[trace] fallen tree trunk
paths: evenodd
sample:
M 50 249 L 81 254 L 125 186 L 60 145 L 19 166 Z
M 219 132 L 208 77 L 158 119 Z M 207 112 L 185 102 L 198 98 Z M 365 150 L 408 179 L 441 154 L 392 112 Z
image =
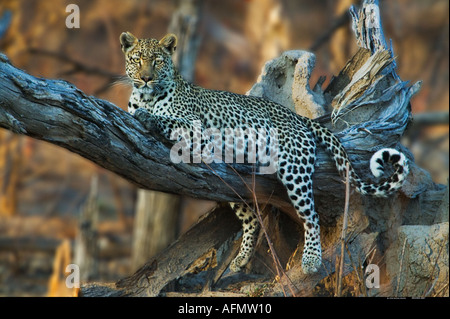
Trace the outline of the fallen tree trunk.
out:
M 58 145 L 78 154 L 121 176 L 142 188 L 218 201 L 233 201 L 253 198 L 245 184 L 251 185 L 253 168 L 248 165 L 233 165 L 235 170 L 225 163 L 213 164 L 209 167 L 203 164 L 175 164 L 170 161 L 170 143 L 149 134 L 137 120 L 120 108 L 107 101 L 88 96 L 68 82 L 34 77 L 14 67 L 4 55 L 0 54 L 0 127 Z M 323 92 L 318 85 L 311 91 L 309 81 L 316 60 L 312 53 L 301 51 L 290 51 L 267 64 L 259 82 L 251 89 L 250 94 L 272 99 L 302 114 L 318 116 L 333 107 L 332 124 L 328 113 L 317 120 L 333 129 L 347 150 L 353 165 L 363 179 L 369 179 L 368 162 L 372 154 L 377 150 L 384 147 L 402 148 L 398 141 L 406 128 L 410 118 L 409 100 L 420 87 L 420 83 L 410 87 L 395 74 L 395 63 L 392 52 L 386 46 L 382 31 L 372 32 L 352 10 L 354 19 L 353 24 L 361 48 Z M 315 195 L 335 194 L 337 188 L 343 191 L 341 179 L 329 157 L 324 151 L 318 148 L 314 186 Z M 285 191 L 274 175 L 256 175 L 256 191 L 259 202 L 265 202 L 270 198 L 271 203 L 289 210 L 290 204 Z M 378 18 L 366 14 L 362 20 Z M 374 31 L 382 27 L 374 23 Z M 324 108 L 324 112 L 310 111 L 319 109 Z M 415 196 L 414 191 L 408 195 Z
M 258 82 L 249 93 L 274 100 L 298 112 L 306 110 L 306 114 L 326 114 L 316 120 L 334 130 L 346 149 L 355 169 L 363 179 L 370 179 L 368 165 L 371 155 L 380 148 L 393 147 L 402 150 L 410 160 L 410 174 L 401 192 L 388 201 L 377 199 L 362 199 L 358 196 L 352 196 L 350 205 L 349 250 L 364 262 L 370 248 L 380 232 L 382 237 L 376 240 L 386 246 L 396 238 L 390 230 L 402 224 L 403 216 L 416 203 L 418 208 L 426 202 L 421 196 L 428 191 L 438 191 L 426 173 L 415 165 L 411 154 L 398 143 L 411 118 L 409 101 L 420 87 L 420 82 L 410 87 L 396 76 L 392 49 L 386 46 L 379 21 L 377 1 L 366 1 L 359 13 L 352 9 L 353 26 L 360 48 L 337 77 L 333 79 L 323 92 L 318 84 L 311 90 L 309 82 L 315 59 L 313 54 L 301 51 L 289 51 L 267 64 Z M 68 82 L 35 78 L 12 66 L 4 55 L 0 55 L 0 126 L 16 132 L 53 143 L 72 151 L 120 175 L 142 188 L 225 202 L 243 199 L 252 200 L 252 191 L 261 205 L 267 202 L 292 213 L 292 208 L 286 196 L 286 192 L 274 175 L 255 175 L 256 189 L 251 191 L 246 185 L 252 185 L 253 168 L 247 165 L 205 164 L 174 164 L 169 160 L 170 143 L 148 133 L 138 121 L 125 111 L 106 101 L 87 96 Z M 224 214 L 224 207 L 207 216 L 176 242 L 155 257 L 133 275 L 117 283 L 117 287 L 91 286 L 83 290 L 83 295 L 119 295 L 154 296 L 175 291 L 174 286 L 201 282 L 207 290 L 210 286 L 220 287 L 219 281 L 233 255 L 234 239 L 239 226 L 234 217 Z M 265 217 L 277 251 L 284 251 L 280 259 L 283 265 L 288 262 L 293 265 L 287 274 L 294 280 L 295 295 L 310 295 L 318 282 L 334 271 L 331 267 L 337 255 L 336 246 L 340 231 L 336 231 L 344 195 L 344 187 L 331 159 L 319 148 L 314 181 L 314 192 L 323 232 L 324 267 L 317 275 L 306 278 L 299 269 L 299 255 L 289 258 L 298 240 L 299 230 L 281 217 Z M 270 259 L 260 237 L 260 268 L 270 269 Z M 286 294 L 282 286 L 290 284 L 284 276 L 278 285 L 271 288 L 271 295 Z M 350 271 L 347 263 L 344 275 Z M 370 236 L 363 235 L 369 230 Z
M 210 167 L 204 164 L 175 164 L 170 161 L 170 143 L 149 134 L 139 122 L 126 112 L 107 101 L 88 96 L 68 82 L 60 80 L 49 80 L 32 76 L 14 67 L 4 55 L 0 55 L 0 127 L 52 143 L 72 151 L 121 176 L 142 188 L 218 201 L 235 201 L 252 197 L 245 184 L 251 185 L 253 167 L 242 164 L 233 165 L 235 169 L 224 163 L 211 164 Z M 372 101 L 370 116 L 381 115 L 370 122 L 366 122 L 364 117 L 359 119 L 359 123 L 336 133 L 347 149 L 355 168 L 363 178 L 369 178 L 367 172 L 368 160 L 374 151 L 383 147 L 396 147 L 399 139 L 408 122 L 409 114 L 407 107 L 413 91 L 402 82 L 391 87 L 382 101 L 384 105 L 377 105 L 378 101 Z M 330 158 L 319 148 L 314 179 L 315 195 L 335 193 L 336 189 L 343 189 L 341 181 Z M 256 175 L 258 202 L 265 202 L 270 198 L 271 203 L 289 209 L 290 205 L 284 189 L 273 175 Z M 309 73 L 302 75 L 308 79 L 314 65 L 308 59 L 306 67 L 299 62 L 295 67 L 299 70 L 302 66 Z M 317 119 L 324 124 L 329 124 L 329 115 Z M 396 100 L 397 96 L 402 97 L 401 101 Z
M 0 55 L 0 126 L 9 130 L 55 144 L 74 152 L 121 176 L 142 188 L 221 201 L 238 200 L 236 194 L 221 182 L 217 175 L 237 189 L 246 189 L 239 177 L 225 164 L 211 165 L 215 172 L 204 165 L 174 164 L 170 161 L 168 143 L 150 135 L 137 120 L 128 113 L 107 101 L 88 96 L 68 82 L 60 80 L 51 80 L 34 77 L 11 65 L 5 55 Z M 273 188 L 274 177 L 263 176 L 257 178 L 270 195 Z M 242 167 L 237 170 L 249 176 L 252 167 Z M 282 197 L 279 192 L 273 198 Z

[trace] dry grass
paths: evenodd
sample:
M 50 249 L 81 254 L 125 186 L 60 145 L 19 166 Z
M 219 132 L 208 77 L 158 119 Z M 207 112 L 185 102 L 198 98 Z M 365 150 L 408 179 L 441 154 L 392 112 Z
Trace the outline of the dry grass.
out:
M 261 208 L 258 202 L 256 194 L 255 174 L 253 171 L 252 178 L 252 183 L 251 187 L 247 184 L 240 174 L 230 165 L 229 166 L 236 174 L 241 180 L 244 184 L 247 189 L 252 195 L 253 205 L 251 205 L 230 185 L 224 180 L 220 176 L 212 167 L 207 164 L 208 163 L 203 162 L 220 180 L 236 194 L 247 207 L 249 209 L 253 211 L 257 218 L 260 226 L 266 238 L 276 271 L 275 279 L 281 286 L 284 296 L 289 296 L 282 282 L 285 280 L 281 280 L 285 278 L 287 283 L 287 290 L 288 288 L 291 296 L 296 296 L 293 282 L 287 275 L 283 267 L 273 246 L 272 242 L 264 225 L 262 217 L 262 212 L 266 207 L 270 200 L 270 196 L 266 203 Z
M 341 242 L 341 255 L 340 259 L 338 277 L 337 282 L 336 297 L 340 297 L 342 293 L 342 277 L 344 265 L 344 255 L 346 243 L 346 235 L 348 219 L 349 204 L 350 192 L 349 169 L 349 163 L 347 163 L 346 168 L 346 183 L 345 181 L 346 186 L 345 197 L 344 216 L 342 229 Z

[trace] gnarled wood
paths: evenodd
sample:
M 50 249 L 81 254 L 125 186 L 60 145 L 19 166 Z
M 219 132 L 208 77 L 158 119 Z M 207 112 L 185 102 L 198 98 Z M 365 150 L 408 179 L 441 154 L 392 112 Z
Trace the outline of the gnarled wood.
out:
M 212 164 L 208 166 L 204 164 L 174 164 L 169 160 L 170 143 L 148 133 L 139 122 L 126 112 L 107 101 L 88 96 L 67 81 L 36 78 L 14 67 L 4 55 L 0 55 L 0 126 L 4 128 L 58 145 L 78 154 L 123 177 L 142 188 L 219 201 L 233 201 L 240 200 L 239 196 L 245 199 L 250 199 L 251 195 L 243 181 L 251 186 L 252 167 L 244 164 L 233 165 L 235 169 L 224 163 Z M 379 119 L 373 116 L 373 121 L 352 126 L 337 134 L 348 151 L 356 169 L 360 172 L 363 178 L 367 177 L 367 163 L 372 153 L 382 147 L 395 147 L 401 134 L 406 126 L 410 111 L 406 107 L 412 94 L 401 81 L 391 87 L 383 97 L 383 105 L 378 105 L 372 100 L 373 113 L 383 116 Z M 337 189 L 343 189 L 340 177 L 336 173 L 335 167 L 323 150 L 318 149 L 317 169 L 314 178 L 316 196 L 323 194 L 335 194 Z M 271 203 L 290 211 L 290 206 L 284 189 L 273 175 L 256 175 L 256 192 L 260 203 L 266 202 L 270 198 Z M 325 126 L 330 117 L 325 116 L 319 119 Z M 399 95 L 402 99 L 399 104 L 396 99 Z
M 148 133 L 139 122 L 126 112 L 109 102 L 86 95 L 68 82 L 36 78 L 12 66 L 4 55 L 0 55 L 0 126 L 16 132 L 53 143 L 76 153 L 120 175 L 142 188 L 219 201 L 252 200 L 251 190 L 246 185 L 252 185 L 252 167 L 247 165 L 214 164 L 210 167 L 204 164 L 174 164 L 169 157 L 170 143 Z M 395 74 L 395 65 L 390 48 L 386 47 L 380 24 L 371 24 L 362 20 L 374 18 L 369 13 L 367 6 L 378 6 L 378 2 L 367 0 L 358 14 L 352 10 L 353 25 L 361 48 L 347 64 L 338 77 L 322 92 L 320 85 L 314 88 L 314 94 L 323 95 L 323 99 L 310 99 L 328 109 L 335 107 L 334 127 L 330 121 L 330 113 L 317 120 L 334 130 L 348 152 L 353 165 L 363 179 L 369 179 L 368 163 L 371 155 L 377 150 L 384 147 L 400 148 L 412 160 L 410 153 L 398 143 L 411 117 L 409 103 L 412 96 L 420 87 L 420 82 L 410 87 Z M 225 254 L 220 264 L 217 258 L 218 251 L 224 252 L 224 247 L 229 246 L 239 226 L 232 216 L 226 217 L 221 210 L 208 216 L 184 236 L 149 262 L 132 276 L 119 282 L 120 294 L 131 295 L 159 295 L 171 281 L 197 271 L 202 272 L 218 267 L 222 270 L 227 266 Z M 342 181 L 329 157 L 319 148 L 314 181 L 314 194 L 319 207 L 321 201 L 333 206 L 334 199 L 342 199 L 344 194 Z M 372 208 L 376 206 L 386 215 L 396 209 L 400 212 L 391 220 L 399 224 L 407 206 L 407 198 L 414 198 L 433 187 L 423 172 L 411 162 L 410 174 L 403 190 L 404 196 L 397 202 L 395 207 L 387 209 L 388 202 L 373 199 Z M 257 200 L 261 204 L 267 202 L 293 212 L 285 191 L 274 175 L 256 175 L 255 180 Z M 308 80 L 314 66 L 310 59 L 298 59 L 308 65 L 301 65 L 304 74 L 303 85 L 309 85 Z M 322 268 L 318 276 L 309 281 L 309 286 L 297 291 L 308 294 L 319 280 L 325 276 L 326 271 Z M 336 217 L 331 206 L 322 206 L 320 212 L 322 222 Z M 354 239 L 358 240 L 360 233 L 367 229 L 367 217 L 361 218 L 364 222 L 356 223 Z M 298 264 L 288 272 L 299 284 L 306 278 L 300 273 Z M 335 257 L 334 242 L 330 240 L 324 250 L 329 258 Z M 271 79 L 261 84 L 263 97 L 266 85 L 270 85 Z M 274 287 L 273 295 L 279 294 L 279 287 Z M 220 277 L 214 273 L 206 279 Z M 324 260 L 324 265 L 330 266 L 330 260 Z M 373 219 L 374 213 L 364 212 Z M 362 210 L 355 209 L 361 217 Z M 313 93 L 305 89 L 305 95 Z

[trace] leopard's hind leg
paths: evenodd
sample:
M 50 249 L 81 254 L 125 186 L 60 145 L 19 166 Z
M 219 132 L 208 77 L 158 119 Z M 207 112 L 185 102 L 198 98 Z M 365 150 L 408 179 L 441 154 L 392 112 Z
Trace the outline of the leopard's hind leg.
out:
M 307 130 L 301 130 L 295 137 L 291 135 L 292 139 L 281 143 L 278 167 L 278 177 L 286 188 L 289 197 L 299 217 L 303 221 L 304 229 L 304 246 L 302 260 L 302 268 L 304 273 L 308 274 L 318 271 L 322 261 L 322 257 L 320 235 L 319 216 L 315 210 L 313 191 L 312 176 L 314 172 L 315 154 L 315 142 Z
M 239 252 L 237 256 L 233 260 L 230 265 L 230 269 L 234 272 L 239 272 L 248 262 L 253 254 L 254 250 L 259 229 L 259 224 L 256 216 L 252 209 L 248 207 L 243 203 L 230 203 L 230 205 L 233 210 L 242 223 L 243 234 Z

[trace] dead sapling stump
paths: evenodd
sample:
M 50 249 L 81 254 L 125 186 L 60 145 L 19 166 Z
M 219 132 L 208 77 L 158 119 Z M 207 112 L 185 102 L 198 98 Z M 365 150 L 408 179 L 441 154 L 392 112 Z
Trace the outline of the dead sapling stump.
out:
M 132 267 L 134 270 L 141 266 L 151 257 L 165 248 L 177 238 L 178 224 L 182 210 L 183 202 L 181 196 L 142 189 L 138 189 L 137 198 L 135 220 L 133 234 Z M 169 27 L 167 32 L 176 34 L 180 40 L 177 44 L 177 49 L 173 56 L 174 62 L 178 70 L 183 77 L 189 81 L 193 81 L 195 62 L 201 39 L 199 31 L 203 2 L 202 0 L 186 0 L 180 2 L 178 7 L 173 13 Z
M 78 232 L 75 240 L 74 257 L 74 263 L 80 268 L 80 280 L 83 282 L 88 282 L 99 278 L 99 261 L 98 224 L 99 218 L 98 195 L 98 176 L 93 176 L 91 180 L 90 190 L 87 199 L 80 212 Z

